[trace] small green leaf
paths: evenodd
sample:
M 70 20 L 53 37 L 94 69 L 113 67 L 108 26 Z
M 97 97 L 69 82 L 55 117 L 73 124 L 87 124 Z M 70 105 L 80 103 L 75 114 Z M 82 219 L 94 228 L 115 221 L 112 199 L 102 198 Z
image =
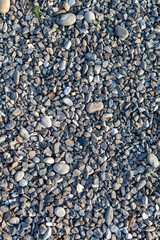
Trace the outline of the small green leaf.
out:
M 94 25 L 98 25 L 99 23 L 99 21 L 95 20 L 93 21 Z
M 39 7 L 35 7 L 35 10 L 34 8 L 33 12 L 36 16 L 39 20 L 41 16 L 41 11 Z

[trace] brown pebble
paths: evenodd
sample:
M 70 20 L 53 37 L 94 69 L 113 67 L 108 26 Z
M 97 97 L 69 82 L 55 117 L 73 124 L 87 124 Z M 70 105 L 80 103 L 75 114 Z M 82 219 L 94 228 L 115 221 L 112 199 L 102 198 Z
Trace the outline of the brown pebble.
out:
M 22 137 L 18 136 L 17 135 L 17 140 L 19 143 L 23 143 L 23 141 Z

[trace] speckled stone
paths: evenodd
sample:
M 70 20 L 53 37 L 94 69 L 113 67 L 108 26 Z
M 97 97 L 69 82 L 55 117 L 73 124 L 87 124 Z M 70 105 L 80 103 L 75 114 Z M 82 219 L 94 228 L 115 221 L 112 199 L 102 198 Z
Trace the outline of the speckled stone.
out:
M 60 24 L 64 26 L 69 26 L 73 25 L 76 21 L 76 16 L 75 15 L 71 13 L 69 13 L 62 15 L 62 16 L 60 20 Z

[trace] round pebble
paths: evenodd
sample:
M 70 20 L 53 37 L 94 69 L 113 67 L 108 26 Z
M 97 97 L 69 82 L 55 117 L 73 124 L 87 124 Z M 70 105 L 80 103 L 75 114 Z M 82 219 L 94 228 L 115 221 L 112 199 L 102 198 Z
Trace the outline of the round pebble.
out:
M 86 107 L 86 111 L 89 113 L 96 113 L 94 112 L 98 111 L 102 110 L 104 106 L 102 102 L 91 102 L 93 103 L 88 103 Z
M 128 36 L 129 35 L 128 30 L 123 27 L 122 27 L 118 25 L 115 27 L 115 32 L 117 36 L 123 39 L 126 39 Z
M 85 13 L 85 18 L 88 23 L 93 23 L 94 19 L 95 21 L 95 16 L 93 12 L 89 11 Z
M 147 157 L 147 159 L 150 165 L 154 167 L 154 168 L 158 168 L 160 165 L 160 164 L 157 157 L 152 153 L 149 153 Z
M 73 25 L 76 21 L 76 16 L 75 15 L 71 13 L 69 13 L 62 15 L 62 16 L 60 20 L 60 24 L 64 26 L 69 26 Z
M 65 212 L 66 213 L 64 208 L 62 207 L 56 207 L 54 212 L 57 217 L 61 217 L 61 218 L 65 216 Z
M 43 161 L 48 164 L 53 164 L 54 163 L 54 159 L 52 157 L 48 157 L 43 160 Z
M 24 172 L 22 171 L 18 171 L 15 175 L 15 179 L 18 183 L 24 176 Z
M 9 11 L 10 5 L 10 0 L 0 0 L 0 13 L 5 14 Z
M 52 126 L 52 122 L 50 117 L 48 116 L 44 116 L 41 118 L 41 122 L 44 127 L 49 128 Z
M 70 168 L 67 164 L 63 163 L 58 163 L 54 165 L 54 171 L 61 175 L 63 175 L 67 174 L 70 170 Z

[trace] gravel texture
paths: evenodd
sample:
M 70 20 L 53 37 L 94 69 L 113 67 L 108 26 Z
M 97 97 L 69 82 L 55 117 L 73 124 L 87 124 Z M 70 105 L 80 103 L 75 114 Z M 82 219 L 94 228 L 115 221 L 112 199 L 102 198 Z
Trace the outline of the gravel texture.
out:
M 97 0 L 84 1 L 74 0 L 63 1 L 59 0 L 4 0 L 0 0 L 0 154 L 0 240 L 59 240 L 71 240 L 78 239 L 93 240 L 102 239 L 121 240 L 129 239 L 160 240 L 160 235 L 160 109 L 160 1 L 152 0 L 143 1 Z

